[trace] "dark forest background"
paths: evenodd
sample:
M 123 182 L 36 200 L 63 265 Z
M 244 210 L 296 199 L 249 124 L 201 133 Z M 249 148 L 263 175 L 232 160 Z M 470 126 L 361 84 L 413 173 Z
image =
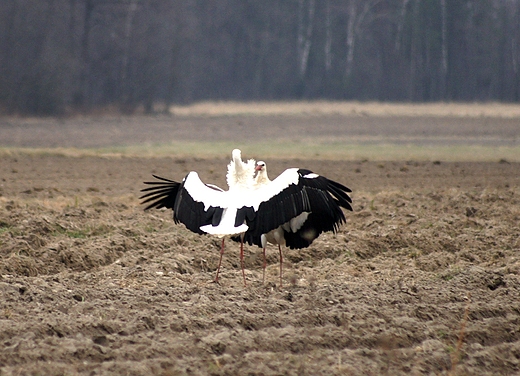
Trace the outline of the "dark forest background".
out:
M 520 0 L 169 0 L 0 0 L 0 112 L 7 113 L 50 115 L 112 106 L 130 113 L 139 107 L 151 112 L 154 103 L 187 103 L 200 100 L 260 100 L 315 99 L 401 101 L 501 101 L 518 102 L 520 98 Z

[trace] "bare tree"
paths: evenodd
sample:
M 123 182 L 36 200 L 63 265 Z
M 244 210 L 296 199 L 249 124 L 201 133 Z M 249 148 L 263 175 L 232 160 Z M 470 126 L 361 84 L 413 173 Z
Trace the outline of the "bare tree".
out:
M 130 90 L 130 86 L 127 80 L 131 37 L 133 20 L 138 4 L 138 0 L 128 0 L 128 4 L 127 9 L 124 29 L 122 58 L 121 65 L 120 76 L 121 98 L 122 105 L 125 111 L 132 111 L 132 107 L 135 105 L 132 101 L 129 90 Z
M 442 98 L 445 98 L 446 92 L 446 83 L 448 71 L 448 57 L 447 34 L 447 17 L 446 0 L 440 0 L 441 12 L 441 74 L 440 72 L 441 78 L 440 89 Z
M 300 77 L 304 77 L 307 70 L 309 56 L 311 45 L 311 39 L 313 31 L 315 8 L 315 0 L 299 0 L 298 23 L 298 40 L 297 40 L 299 64 L 299 71 Z M 307 7 L 304 6 L 307 1 Z
M 396 24 L 397 22 L 397 29 L 395 41 L 394 46 L 395 44 L 395 51 L 399 51 L 401 47 L 401 39 L 403 35 L 403 29 L 407 12 L 407 7 L 409 3 L 410 0 L 401 0 L 399 15 Z
M 326 31 L 324 51 L 325 57 L 325 67 L 326 73 L 330 71 L 332 67 L 332 30 L 331 11 L 330 0 L 326 0 L 325 9 L 325 27 Z
M 381 0 L 350 0 L 347 6 L 347 12 L 348 16 L 347 20 L 346 41 L 346 64 L 345 71 L 346 77 L 350 77 L 352 73 L 354 60 L 354 54 L 357 36 L 361 33 L 364 25 L 367 21 L 372 19 L 376 15 L 371 14 L 374 7 Z

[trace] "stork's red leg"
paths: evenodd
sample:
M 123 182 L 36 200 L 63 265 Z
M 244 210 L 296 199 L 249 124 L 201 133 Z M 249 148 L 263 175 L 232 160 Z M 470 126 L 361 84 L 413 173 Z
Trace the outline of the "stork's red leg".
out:
M 266 262 L 266 247 L 263 247 L 263 283 L 265 283 L 265 278 Z
M 220 257 L 218 265 L 217 270 L 215 281 L 215 282 L 219 283 L 218 282 L 219 273 L 223 256 L 224 250 L 224 243 L 225 239 L 223 236 L 222 240 L 220 253 Z
M 243 240 L 241 237 L 240 248 L 240 258 L 242 271 L 244 283 L 244 286 L 247 286 L 246 282 L 244 266 L 244 251 L 243 247 L 244 245 Z
M 279 250 L 280 262 L 280 289 L 282 289 L 282 280 L 283 266 L 283 261 L 282 250 L 280 244 L 278 246 Z

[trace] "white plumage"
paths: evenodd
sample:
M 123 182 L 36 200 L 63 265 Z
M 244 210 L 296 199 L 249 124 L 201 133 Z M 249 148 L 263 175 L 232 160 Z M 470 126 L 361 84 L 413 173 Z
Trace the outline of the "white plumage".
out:
M 247 204 L 249 199 L 248 194 L 254 184 L 255 162 L 252 158 L 246 163 L 241 160 L 241 151 L 235 148 L 232 152 L 232 159 L 228 166 L 228 171 L 226 175 L 226 181 L 230 190 L 220 192 L 216 195 L 208 195 L 206 199 L 207 191 L 197 190 L 202 186 L 193 187 L 194 192 L 188 187 L 185 188 L 197 195 L 198 199 L 202 200 L 205 206 L 205 211 L 210 206 L 218 206 L 224 209 L 220 223 L 216 226 L 210 224 L 199 227 L 204 232 L 213 235 L 221 237 L 228 235 L 234 235 L 244 233 L 249 227 L 243 223 L 236 225 L 235 222 L 239 210 Z
M 247 162 L 243 162 L 241 156 L 241 151 L 238 149 L 234 149 L 232 152 L 232 159 L 227 168 L 226 180 L 230 191 L 235 191 L 246 190 L 251 189 L 254 183 L 255 165 L 255 160 L 250 158 Z

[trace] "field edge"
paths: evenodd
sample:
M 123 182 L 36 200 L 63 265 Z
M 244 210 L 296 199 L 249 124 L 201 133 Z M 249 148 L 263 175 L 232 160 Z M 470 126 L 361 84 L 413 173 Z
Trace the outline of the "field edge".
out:
M 76 157 L 93 156 L 111 158 L 129 157 L 150 158 L 161 158 L 165 157 L 182 158 L 192 157 L 197 158 L 220 158 L 230 155 L 231 149 L 240 148 L 243 152 L 244 156 L 265 159 L 298 159 L 343 160 L 399 161 L 406 160 L 460 162 L 520 162 L 520 146 L 453 145 L 419 145 L 411 143 L 396 144 L 388 143 L 350 143 L 317 141 L 313 142 L 284 142 L 280 141 L 260 143 L 240 142 L 198 142 L 188 141 L 160 144 L 149 144 L 118 146 L 98 148 L 40 148 L 0 147 L 0 157 L 18 155 L 59 155 L 69 157 Z

